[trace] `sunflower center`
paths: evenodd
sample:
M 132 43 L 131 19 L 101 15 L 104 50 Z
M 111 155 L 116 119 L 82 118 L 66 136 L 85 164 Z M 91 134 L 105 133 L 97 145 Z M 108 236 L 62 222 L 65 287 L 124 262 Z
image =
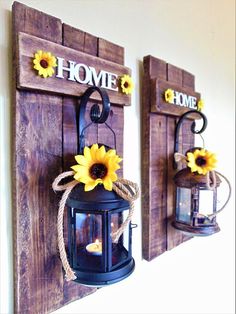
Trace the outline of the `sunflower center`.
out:
M 96 164 L 93 164 L 89 170 L 89 171 L 91 178 L 95 180 L 99 178 L 102 179 L 106 176 L 108 171 L 106 166 L 104 164 L 98 163 L 94 163 Z
M 41 67 L 46 68 L 48 67 L 48 62 L 44 59 L 43 58 L 40 62 Z
M 197 162 L 195 163 L 199 166 L 203 166 L 206 165 L 206 159 L 202 157 L 197 157 L 195 162 Z
M 129 83 L 127 81 L 124 83 L 124 87 L 127 88 L 129 87 Z

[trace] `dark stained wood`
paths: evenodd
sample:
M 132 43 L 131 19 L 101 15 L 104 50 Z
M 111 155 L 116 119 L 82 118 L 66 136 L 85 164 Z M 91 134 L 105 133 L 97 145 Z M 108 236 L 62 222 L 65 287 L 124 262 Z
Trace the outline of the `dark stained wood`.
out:
M 151 235 L 150 230 L 151 226 L 150 211 L 150 191 L 149 187 L 150 177 L 150 133 L 149 112 L 150 90 L 150 80 L 148 75 L 144 72 L 142 88 L 142 108 L 141 106 L 142 112 L 141 116 L 142 122 L 142 130 L 141 134 L 142 136 L 141 140 L 142 150 L 142 158 L 141 162 L 142 166 L 142 180 L 141 178 L 142 186 L 142 245 L 142 252 L 143 256 L 146 260 L 150 260 L 150 253 Z M 146 64 L 146 60 L 144 58 L 144 69 Z
M 173 168 L 174 138 L 174 133 L 176 124 L 178 117 L 191 109 L 165 103 L 164 98 L 164 91 L 169 88 L 194 96 L 200 99 L 200 94 L 195 92 L 194 87 L 194 76 L 191 74 L 173 65 L 169 64 L 164 61 L 151 56 L 146 56 L 143 61 L 144 69 L 142 104 L 142 228 L 142 242 L 143 258 L 149 261 L 168 250 L 173 248 L 190 238 L 172 227 L 171 222 L 173 220 L 175 205 L 175 185 L 173 179 L 175 172 Z M 194 136 L 190 130 L 190 125 L 193 121 L 189 119 L 183 122 L 180 132 L 179 144 L 180 152 L 184 152 L 188 149 L 194 146 Z M 192 120 L 196 116 L 191 116 Z
M 166 251 L 166 193 L 165 189 L 166 183 L 166 160 L 165 156 L 166 150 L 165 131 L 165 125 L 166 117 L 151 113 L 151 108 L 150 104 L 151 98 L 151 84 L 150 73 L 154 74 L 157 69 L 159 69 L 160 76 L 164 79 L 166 79 L 166 63 L 163 61 L 158 62 L 158 59 L 148 56 L 144 58 L 144 73 L 143 82 L 142 105 L 142 189 L 142 245 L 143 257 L 147 260 L 151 260 L 155 257 Z
M 182 79 L 183 81 L 182 75 L 182 71 L 183 73 L 182 69 L 179 68 L 173 65 L 169 64 L 167 64 L 167 78 L 168 82 L 171 82 L 177 84 L 178 86 L 182 86 Z
M 156 112 L 160 112 L 158 113 L 165 114 L 175 116 L 177 117 L 181 115 L 190 110 L 192 110 L 190 108 L 178 106 L 174 104 L 168 103 L 165 102 L 164 95 L 165 90 L 169 88 L 186 94 L 197 98 L 197 102 L 201 97 L 200 93 L 198 93 L 194 91 L 172 82 L 161 80 L 158 78 L 154 78 L 152 79 L 151 80 L 151 112 L 155 113 Z M 173 73 L 172 76 L 173 78 Z
M 98 40 L 98 56 L 105 59 L 119 64 L 124 65 L 124 48 L 108 41 L 104 39 L 100 38 Z
M 55 175 L 61 171 L 62 153 L 61 131 L 62 117 L 62 102 L 60 97 L 40 95 L 36 92 L 16 91 L 15 72 L 13 85 L 14 89 L 13 97 L 14 101 L 15 122 L 14 139 L 14 153 L 15 159 L 13 196 L 14 212 L 14 266 L 15 282 L 14 286 L 15 306 L 15 313 L 47 313 L 59 307 L 63 298 L 63 275 L 57 247 L 56 222 L 58 201 L 52 190 L 51 185 Z M 14 46 L 13 55 L 14 69 L 16 69 L 16 35 L 18 31 L 25 31 L 31 34 L 44 37 L 57 43 L 61 43 L 61 24 L 60 20 L 15 2 L 13 6 L 13 30 L 14 34 L 13 41 Z
M 82 52 L 50 42 L 40 38 L 23 33 L 18 33 L 18 54 L 17 58 L 18 62 L 17 69 L 18 69 L 17 78 L 17 87 L 20 88 L 33 90 L 36 89 L 43 92 L 51 92 L 66 95 L 81 96 L 89 86 L 86 84 L 81 84 L 75 81 L 66 80 L 66 72 L 64 79 L 56 78 L 56 74 L 49 78 L 45 79 L 39 76 L 36 70 L 33 69 L 32 64 L 34 53 L 39 50 L 50 51 L 55 56 L 59 56 L 67 60 L 72 60 L 78 63 L 86 64 L 95 68 L 97 73 L 102 70 L 121 76 L 127 74 L 131 75 L 131 70 L 125 66 Z M 111 102 L 120 105 L 130 105 L 131 97 L 119 91 L 114 91 L 106 89 Z M 95 99 L 99 99 L 96 93 L 91 96 Z
M 110 67 L 119 68 L 121 74 L 130 73 L 129 69 L 121 65 L 121 46 L 117 51 L 117 63 L 106 61 L 106 55 L 113 46 L 110 42 L 103 50 L 103 59 L 98 59 L 98 38 L 65 24 L 63 26 L 59 19 L 28 7 L 15 1 L 13 7 L 13 93 L 14 129 L 13 133 L 14 153 L 13 169 L 14 185 L 13 189 L 14 219 L 14 269 L 15 279 L 14 284 L 15 308 L 14 313 L 35 314 L 49 313 L 72 301 L 76 300 L 96 291 L 96 289 L 65 281 L 57 246 L 57 233 L 56 229 L 58 205 L 60 197 L 53 192 L 51 186 L 55 177 L 64 170 L 68 170 L 75 163 L 74 156 L 77 151 L 76 109 L 79 105 L 79 95 L 78 91 L 58 92 L 63 86 L 60 80 L 49 88 L 51 79 L 45 80 L 37 76 L 30 76 L 32 72 L 32 53 L 40 49 L 44 49 L 43 44 L 46 40 L 45 50 L 53 52 L 50 47 L 57 47 L 60 51 L 65 49 L 73 55 L 78 53 L 83 57 L 85 53 L 90 55 L 90 59 L 102 60 L 101 65 L 106 64 Z M 123 155 L 123 105 L 130 102 L 130 96 L 122 95 L 120 99 L 111 95 L 110 99 L 114 101 L 108 122 L 117 134 L 117 150 L 119 154 Z M 97 125 L 92 125 L 86 132 L 86 146 L 97 142 L 105 136 L 104 140 L 111 144 L 111 137 L 101 128 L 99 134 Z M 23 75 L 27 79 L 30 91 L 19 84 L 19 78 Z M 94 102 L 90 101 L 85 116 L 85 121 L 90 122 L 89 114 L 91 106 Z M 24 56 L 21 55 L 22 50 L 18 47 L 23 37 L 25 41 Z M 48 88 L 42 88 L 43 82 Z M 24 70 L 29 69 L 29 76 Z M 65 225 L 65 241 L 66 237 L 66 223 Z M 61 94 L 67 95 L 63 98 Z
M 98 38 L 92 35 L 81 30 L 75 28 L 64 23 L 63 26 L 63 45 L 67 47 L 72 48 L 78 51 L 80 51 L 94 56 L 98 56 L 97 55 Z
M 150 78 L 157 77 L 164 80 L 167 80 L 167 66 L 166 62 L 162 60 L 149 55 L 149 56 L 144 57 L 144 71 Z
M 167 151 L 166 134 L 167 130 L 166 129 L 166 117 L 163 115 L 159 115 L 151 114 L 150 119 L 150 134 L 151 132 L 150 149 L 151 153 L 150 158 L 150 170 L 149 168 L 151 178 L 149 186 L 150 192 L 150 231 L 152 239 L 156 239 L 150 243 L 150 252 L 149 258 L 152 259 L 166 251 L 167 240 L 166 235 L 167 230 L 166 221 L 167 214 L 166 210 L 166 184 L 167 170 L 166 149 Z
M 188 72 L 183 70 L 183 79 L 182 86 L 189 89 L 189 90 L 193 90 L 194 92 L 195 88 L 195 76 Z
M 15 1 L 13 4 L 13 9 L 17 15 L 17 19 L 13 18 L 13 28 L 17 30 L 17 32 L 24 32 L 58 44 L 61 44 L 62 41 L 61 20 L 53 16 L 49 15 L 45 13 L 31 8 L 19 2 Z

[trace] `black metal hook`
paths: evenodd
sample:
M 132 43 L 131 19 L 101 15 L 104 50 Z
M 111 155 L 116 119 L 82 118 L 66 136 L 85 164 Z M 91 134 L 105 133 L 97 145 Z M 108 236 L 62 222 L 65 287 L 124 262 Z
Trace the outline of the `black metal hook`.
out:
M 194 120 L 192 124 L 191 125 L 191 132 L 194 134 L 200 134 L 206 129 L 207 125 L 207 119 L 205 115 L 201 112 L 196 110 L 191 110 L 185 113 L 180 117 L 175 129 L 175 133 L 174 148 L 174 153 L 178 152 L 179 148 L 179 133 L 181 125 L 184 119 L 189 115 L 194 113 L 200 115 L 203 120 L 203 124 L 200 130 L 195 130 L 196 124 Z M 177 169 L 177 164 L 174 159 L 174 161 L 173 165 L 174 169 Z
M 77 122 L 78 144 L 78 150 L 77 148 L 78 153 L 82 153 L 82 151 L 85 145 L 85 141 L 84 134 L 85 130 L 93 123 L 100 124 L 104 123 L 112 130 L 112 131 L 114 135 L 114 131 L 105 123 L 108 117 L 110 112 L 110 103 L 108 95 L 106 91 L 105 90 L 95 86 L 92 86 L 87 89 L 80 99 L 80 105 L 78 106 L 77 115 Z M 86 106 L 92 93 L 93 93 L 97 91 L 100 95 L 102 100 L 102 110 L 100 113 L 100 108 L 98 104 L 94 104 L 91 108 L 90 112 L 90 116 L 91 122 L 86 125 L 85 124 L 85 116 Z

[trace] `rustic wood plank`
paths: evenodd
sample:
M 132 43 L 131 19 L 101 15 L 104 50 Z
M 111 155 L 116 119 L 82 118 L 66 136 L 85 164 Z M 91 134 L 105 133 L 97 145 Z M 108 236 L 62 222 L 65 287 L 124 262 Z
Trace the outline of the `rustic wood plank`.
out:
M 61 20 L 53 16 L 49 15 L 45 13 L 31 8 L 19 2 L 15 1 L 13 4 L 13 16 L 15 11 L 18 18 L 13 18 L 13 29 L 17 32 L 24 32 L 32 35 L 37 36 L 43 39 L 51 41 L 60 45 L 62 41 L 61 24 Z
M 167 216 L 166 207 L 166 187 L 167 167 L 166 150 L 167 152 L 166 133 L 167 133 L 166 126 L 166 117 L 162 115 L 151 114 L 150 119 L 150 130 L 151 134 L 150 143 L 150 183 L 149 187 L 150 199 L 150 207 L 151 211 L 150 220 L 150 230 L 152 241 L 150 245 L 150 260 L 166 251 L 166 220 Z
M 57 198 L 50 187 L 56 173 L 61 172 L 61 159 L 62 155 L 61 146 L 61 128 L 62 110 L 60 97 L 43 96 L 36 93 L 23 92 L 16 91 L 16 72 L 13 76 L 14 80 L 13 84 L 14 90 L 13 97 L 15 105 L 14 110 L 15 114 L 14 146 L 15 166 L 14 173 L 13 202 L 15 210 L 13 225 L 14 235 L 14 255 L 15 279 L 14 283 L 15 307 L 15 313 L 45 313 L 59 307 L 62 299 L 63 275 L 61 269 L 61 263 L 58 256 L 56 233 Z M 32 9 L 15 1 L 13 5 L 13 29 L 14 33 L 13 42 L 13 56 L 14 70 L 16 69 L 16 32 L 24 31 L 37 36 L 42 32 L 42 36 L 57 43 L 61 43 L 61 24 L 60 20 L 38 11 Z
M 17 116 L 16 133 L 16 171 L 15 198 L 16 216 L 15 218 L 16 232 L 14 236 L 16 245 L 15 256 L 16 277 L 15 286 L 15 311 L 21 313 L 44 313 L 54 309 L 60 304 L 62 297 L 62 289 L 63 277 L 60 260 L 58 256 L 57 241 L 56 233 L 57 199 L 51 188 L 51 184 L 56 174 L 61 171 L 61 108 L 59 105 L 61 99 L 57 97 L 49 97 L 25 92 L 23 93 L 17 93 L 17 108 L 18 112 Z
M 166 103 L 164 97 L 164 92 L 169 88 L 177 91 L 197 98 L 197 102 L 201 97 L 200 93 L 190 90 L 189 89 L 168 81 L 161 80 L 158 78 L 153 78 L 151 81 L 151 112 L 155 113 L 160 113 L 175 116 L 177 117 L 192 109 L 187 107 L 179 106 L 170 103 Z
M 85 92 L 89 85 L 65 79 L 68 73 L 65 73 L 65 78 L 63 79 L 56 78 L 56 72 L 52 77 L 45 79 L 37 75 L 37 72 L 32 67 L 32 60 L 35 52 L 39 50 L 50 51 L 53 55 L 58 56 L 67 60 L 72 60 L 77 63 L 81 63 L 96 68 L 97 72 L 103 70 L 118 75 L 118 77 L 124 74 L 128 74 L 131 75 L 131 70 L 124 66 L 81 52 L 75 50 L 67 47 L 62 46 L 40 38 L 23 33 L 19 33 L 18 42 L 18 64 L 17 87 L 20 88 L 49 92 L 66 95 L 79 96 Z M 118 91 L 107 90 L 111 102 L 115 104 L 124 105 L 130 105 L 131 97 Z M 95 93 L 91 96 L 95 99 L 99 99 Z
M 98 47 L 98 38 L 88 33 L 81 30 L 75 28 L 67 24 L 63 23 L 63 45 L 67 47 L 72 48 L 78 51 L 79 51 L 95 56 L 97 56 Z
M 188 72 L 183 70 L 183 77 L 182 86 L 188 88 L 190 90 L 194 91 L 195 89 L 195 76 L 192 74 Z
M 141 105 L 142 112 L 141 116 L 142 122 L 142 133 L 141 131 L 142 139 L 141 143 L 142 147 L 142 158 L 141 162 L 142 166 L 142 199 L 141 197 L 142 205 L 142 254 L 144 259 L 150 260 L 150 244 L 151 240 L 150 227 L 150 195 L 149 191 L 150 173 L 150 134 L 149 119 L 149 115 L 150 107 L 148 106 L 150 98 L 150 80 L 148 75 L 144 72 L 142 88 L 142 107 Z
M 175 66 L 168 63 L 167 66 L 167 80 L 170 82 L 177 84 L 178 86 L 182 86 L 183 76 L 182 71 L 183 73 L 182 69 L 179 68 Z
M 160 62 L 160 67 L 152 65 L 154 60 L 156 59 L 149 56 L 144 58 L 144 73 L 143 82 L 142 105 L 142 228 L 142 247 L 143 259 L 150 260 L 164 252 L 166 249 L 166 226 L 165 222 L 166 216 L 165 204 L 166 200 L 166 195 L 163 187 L 165 180 L 165 175 L 159 170 L 164 168 L 164 162 L 163 154 L 165 154 L 165 144 L 161 145 L 160 151 L 155 137 L 162 138 L 164 134 L 161 132 L 159 133 L 164 117 L 160 117 L 155 114 L 150 113 L 151 90 L 150 73 L 154 73 L 158 67 L 161 77 L 166 80 L 166 62 Z M 161 143 L 165 143 L 164 139 Z M 158 156 L 154 156 L 156 152 Z
M 124 48 L 120 46 L 101 38 L 99 38 L 98 41 L 98 56 L 107 60 L 123 65 L 124 63 Z
M 149 56 L 144 57 L 143 62 L 144 66 L 144 70 L 145 74 L 149 76 L 150 78 L 157 77 L 160 79 L 166 80 L 167 78 L 167 66 L 166 62 L 162 60 L 149 55 Z
M 164 102 L 164 93 L 166 89 L 170 88 L 177 91 L 200 99 L 200 94 L 195 92 L 193 75 L 175 66 L 158 59 L 151 56 L 145 56 L 144 61 L 143 96 L 142 103 L 142 153 L 143 157 L 142 162 L 142 191 L 143 195 L 142 200 L 142 213 L 143 235 L 142 239 L 143 253 L 143 257 L 148 260 L 152 259 L 168 250 L 173 248 L 190 238 L 172 227 L 171 222 L 173 219 L 175 208 L 175 193 L 176 189 L 173 180 L 175 172 L 173 168 L 174 142 L 174 138 L 175 128 L 178 117 L 191 109 Z M 180 152 L 184 152 L 192 146 L 194 137 L 190 130 L 190 124 L 192 120 L 200 117 L 193 115 L 183 123 L 180 131 L 179 142 Z
M 182 233 L 178 230 L 174 228 L 171 224 L 175 216 L 175 206 L 176 188 L 173 179 L 174 175 L 176 171 L 173 168 L 174 146 L 174 135 L 176 123 L 176 119 L 173 117 L 167 117 L 167 168 L 168 166 L 167 174 L 168 172 L 167 179 L 167 215 L 168 219 L 167 232 L 167 249 L 170 250 L 178 245 L 183 242 Z

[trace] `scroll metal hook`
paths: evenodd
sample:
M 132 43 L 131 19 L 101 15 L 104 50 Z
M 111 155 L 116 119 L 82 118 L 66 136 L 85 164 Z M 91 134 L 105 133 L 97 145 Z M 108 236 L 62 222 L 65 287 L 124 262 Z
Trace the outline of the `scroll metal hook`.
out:
M 195 134 L 201 134 L 206 129 L 207 125 L 207 119 L 205 115 L 201 112 L 196 110 L 190 110 L 182 115 L 179 120 L 176 126 L 175 130 L 174 149 L 174 153 L 178 152 L 179 148 L 179 134 L 181 125 L 188 115 L 195 114 L 196 114 L 200 115 L 203 120 L 203 124 L 201 128 L 198 130 L 194 129 L 196 128 L 196 124 L 195 119 L 192 123 L 190 128 L 192 133 Z M 172 168 L 177 169 L 177 164 L 174 159 L 173 166 L 174 167 Z
M 100 88 L 96 86 L 92 86 L 87 89 L 80 99 L 80 104 L 78 107 L 76 121 L 77 119 L 77 125 L 78 143 L 77 150 L 79 154 L 82 153 L 83 149 L 85 145 L 85 131 L 90 125 L 94 123 L 99 124 L 105 123 L 105 124 L 112 132 L 114 137 L 115 147 L 116 145 L 115 133 L 114 132 L 111 128 L 106 122 L 110 112 L 110 101 L 107 92 L 103 89 Z M 88 102 L 90 97 L 94 92 L 98 92 L 100 94 L 102 101 L 102 110 L 100 113 L 100 108 L 98 104 L 94 104 L 91 108 L 90 112 L 90 116 L 91 122 L 86 125 L 85 114 L 86 110 L 86 106 Z

